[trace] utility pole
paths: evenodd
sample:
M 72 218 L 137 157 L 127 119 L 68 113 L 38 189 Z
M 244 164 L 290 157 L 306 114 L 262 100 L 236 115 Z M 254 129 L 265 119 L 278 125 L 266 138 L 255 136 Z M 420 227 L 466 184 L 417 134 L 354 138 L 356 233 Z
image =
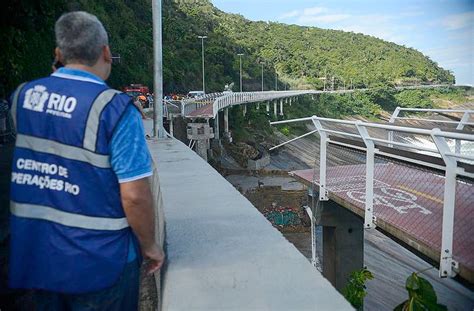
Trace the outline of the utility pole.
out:
M 205 95 L 205 69 L 204 52 L 204 39 L 208 38 L 206 37 L 208 36 L 198 36 L 199 39 L 201 39 L 202 45 L 202 90 Z
M 153 33 L 154 65 L 154 88 L 155 94 L 154 94 L 153 121 L 153 136 L 161 138 L 165 137 L 163 123 L 163 86 L 162 63 L 162 4 L 161 0 L 152 0 Z
M 240 90 L 241 94 L 243 92 L 242 79 L 242 56 L 245 54 L 241 53 L 238 53 L 240 54 L 236 54 L 239 56 L 240 60 Z
M 264 64 L 265 63 L 261 62 L 261 90 L 263 93 L 264 89 Z

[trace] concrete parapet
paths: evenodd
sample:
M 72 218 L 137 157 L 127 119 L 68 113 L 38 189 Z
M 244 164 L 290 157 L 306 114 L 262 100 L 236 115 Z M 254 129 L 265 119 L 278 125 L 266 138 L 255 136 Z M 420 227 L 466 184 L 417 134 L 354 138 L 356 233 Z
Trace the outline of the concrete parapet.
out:
M 308 261 L 305 257 L 274 228 L 257 209 L 215 170 L 185 145 L 175 139 L 165 139 L 150 144 L 150 151 L 157 165 L 166 223 L 167 267 L 164 273 L 162 296 L 162 310 L 351 310 L 350 305 Z

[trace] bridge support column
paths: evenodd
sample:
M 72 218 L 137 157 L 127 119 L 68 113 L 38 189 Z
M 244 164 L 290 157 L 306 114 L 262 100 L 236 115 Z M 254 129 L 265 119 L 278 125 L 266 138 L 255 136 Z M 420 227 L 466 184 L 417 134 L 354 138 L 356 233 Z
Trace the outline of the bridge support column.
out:
M 292 99 L 290 96 L 289 100 L 289 104 L 291 107 L 292 103 Z
M 247 112 L 247 105 L 245 104 L 243 104 L 243 116 L 245 116 Z
M 283 99 L 281 99 L 280 102 L 280 115 L 283 116 Z
M 224 129 L 225 133 L 228 133 L 229 131 L 228 113 L 228 109 L 230 108 L 225 108 L 224 111 Z
M 270 110 L 270 102 L 267 102 L 266 105 L 266 112 L 269 112 Z
M 314 207 L 314 213 L 318 225 L 323 225 L 322 242 L 322 248 L 323 256 L 322 260 L 323 274 L 339 292 L 345 287 L 352 272 L 363 268 L 364 260 L 363 256 L 364 252 L 364 223 L 363 219 L 346 208 L 330 200 L 330 201 L 319 202 L 318 208 Z M 319 194 L 315 193 L 317 199 Z
M 276 118 L 277 114 L 277 103 L 278 102 L 274 101 L 274 115 Z
M 259 103 L 257 103 L 257 110 L 259 110 Z
M 219 135 L 219 112 L 217 112 L 216 117 L 214 119 L 214 138 L 218 140 L 219 140 L 220 136 Z

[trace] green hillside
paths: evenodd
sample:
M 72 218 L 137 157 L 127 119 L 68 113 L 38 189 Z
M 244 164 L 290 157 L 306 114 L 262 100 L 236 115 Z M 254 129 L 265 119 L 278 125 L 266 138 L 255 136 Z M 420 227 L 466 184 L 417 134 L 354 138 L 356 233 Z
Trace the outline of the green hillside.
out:
M 217 9 L 207 0 L 163 0 L 164 92 L 182 92 L 201 88 L 201 44 L 196 35 L 208 35 L 205 42 L 206 56 L 206 77 L 207 91 L 221 91 L 226 83 L 235 82 L 234 90 L 238 90 L 239 64 L 237 53 L 244 53 L 243 62 L 244 91 L 261 90 L 261 67 L 260 62 L 264 62 L 265 89 L 275 89 L 275 70 L 278 75 L 278 88 L 322 88 L 325 77 L 330 85 L 334 76 L 335 87 L 349 86 L 351 82 L 358 87 L 407 82 L 431 82 L 454 83 L 454 76 L 418 51 L 365 35 L 310 27 L 250 21 L 239 15 L 225 13 Z M 113 54 L 121 56 L 121 62 L 114 65 L 109 84 L 118 87 L 131 83 L 143 83 L 152 86 L 152 17 L 150 0 L 108 0 L 104 1 L 80 0 L 54 0 L 50 1 L 16 1 L 8 3 L 0 15 L 0 38 L 3 45 L 0 51 L 0 82 L 8 92 L 21 81 L 30 80 L 49 73 L 54 45 L 53 24 L 62 12 L 73 10 L 85 10 L 97 15 L 103 22 L 109 33 Z

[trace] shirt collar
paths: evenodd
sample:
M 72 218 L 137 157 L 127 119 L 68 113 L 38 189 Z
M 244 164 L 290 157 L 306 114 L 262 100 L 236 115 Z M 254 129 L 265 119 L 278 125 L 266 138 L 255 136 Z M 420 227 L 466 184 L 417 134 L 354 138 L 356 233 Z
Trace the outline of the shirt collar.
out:
M 105 82 L 99 77 L 98 76 L 87 71 L 73 68 L 62 67 L 52 74 L 52 76 L 75 79 L 73 78 L 80 78 L 77 80 L 83 80 L 97 83 L 106 85 L 105 84 Z

